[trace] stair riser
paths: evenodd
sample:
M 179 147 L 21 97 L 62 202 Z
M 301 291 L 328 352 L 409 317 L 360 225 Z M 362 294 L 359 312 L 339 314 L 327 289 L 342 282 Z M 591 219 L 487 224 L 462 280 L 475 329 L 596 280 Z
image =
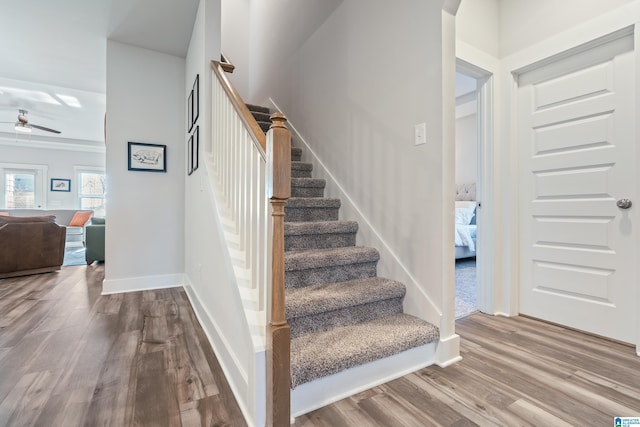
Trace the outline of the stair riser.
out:
M 272 115 L 269 113 L 257 112 L 253 111 L 252 114 L 256 120 L 257 121 L 269 122 L 271 121 L 270 116 Z
M 355 246 L 356 238 L 356 233 L 336 233 L 332 234 L 298 235 L 285 236 L 285 251 L 300 250 L 337 248 L 351 246 Z
M 301 153 L 295 152 L 292 151 L 291 156 L 291 161 L 301 161 Z
M 344 281 L 375 276 L 377 272 L 377 261 L 355 264 L 351 264 L 336 266 L 331 266 L 311 269 L 287 271 L 285 275 L 285 287 L 300 287 Z
M 312 171 L 308 170 L 306 170 L 292 169 L 291 173 L 291 177 L 294 178 L 311 178 L 312 176 Z
M 320 187 L 299 187 L 291 186 L 291 197 L 324 197 L 324 188 Z
M 285 221 L 291 222 L 312 221 L 335 221 L 339 219 L 339 208 L 295 208 L 285 207 Z
M 402 298 L 395 298 L 346 308 L 292 319 L 287 319 L 290 325 L 292 338 L 298 337 L 310 333 L 324 331 L 333 327 L 357 324 L 369 321 L 389 315 L 401 313 L 403 309 L 402 302 Z

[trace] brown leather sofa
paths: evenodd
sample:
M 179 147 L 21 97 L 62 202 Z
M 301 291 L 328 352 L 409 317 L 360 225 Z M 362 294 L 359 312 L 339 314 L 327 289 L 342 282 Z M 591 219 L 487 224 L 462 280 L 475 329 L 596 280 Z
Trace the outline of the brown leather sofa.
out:
M 55 224 L 55 216 L 29 217 L 14 217 L 0 216 L 0 278 L 12 277 L 60 270 L 64 260 L 66 228 Z

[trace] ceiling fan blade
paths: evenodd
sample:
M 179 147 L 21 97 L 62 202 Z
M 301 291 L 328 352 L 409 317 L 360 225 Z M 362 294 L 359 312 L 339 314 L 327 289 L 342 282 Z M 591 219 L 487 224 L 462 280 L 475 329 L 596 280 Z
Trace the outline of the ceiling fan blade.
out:
M 33 124 L 30 124 L 31 127 L 45 131 L 54 133 L 58 134 L 62 133 L 60 131 L 45 127 Z

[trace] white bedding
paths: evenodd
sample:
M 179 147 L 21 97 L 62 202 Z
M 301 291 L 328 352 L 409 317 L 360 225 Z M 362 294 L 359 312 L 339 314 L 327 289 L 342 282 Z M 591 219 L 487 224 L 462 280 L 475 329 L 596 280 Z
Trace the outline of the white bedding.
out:
M 476 237 L 477 225 L 473 224 L 471 225 L 455 224 L 455 246 L 467 246 L 470 251 L 475 251 L 475 239 Z

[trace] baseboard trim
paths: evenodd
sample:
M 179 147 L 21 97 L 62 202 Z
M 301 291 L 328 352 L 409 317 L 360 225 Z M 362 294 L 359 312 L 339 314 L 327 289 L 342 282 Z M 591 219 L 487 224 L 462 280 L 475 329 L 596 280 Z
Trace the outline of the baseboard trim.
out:
M 184 274 L 169 274 L 167 275 L 159 275 L 117 279 L 105 279 L 103 282 L 103 286 L 102 295 L 106 295 L 139 291 L 163 289 L 183 286 L 184 280 Z
M 434 364 L 436 349 L 436 342 L 408 350 L 399 354 L 375 361 L 346 370 L 334 375 L 316 380 L 298 387 L 291 392 L 291 411 L 292 417 L 297 417 L 374 387 L 409 374 Z
M 449 366 L 463 359 L 460 355 L 460 338 L 458 334 L 454 334 L 446 338 L 440 340 L 439 343 L 437 353 L 437 365 L 442 368 Z

